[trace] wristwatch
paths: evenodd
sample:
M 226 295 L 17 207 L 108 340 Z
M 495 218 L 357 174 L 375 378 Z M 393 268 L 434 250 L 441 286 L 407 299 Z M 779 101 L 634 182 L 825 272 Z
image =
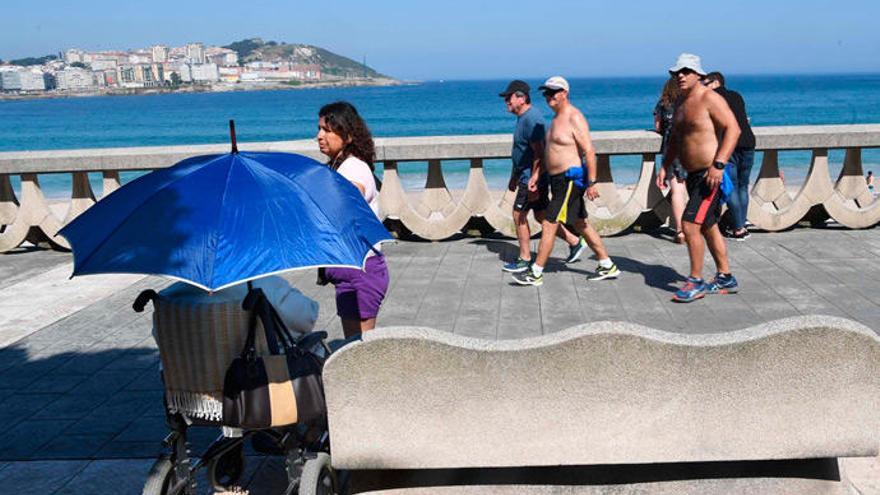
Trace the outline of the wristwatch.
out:
M 724 170 L 726 166 L 727 165 L 723 162 L 719 161 L 715 161 L 713 164 L 713 167 L 719 170 Z

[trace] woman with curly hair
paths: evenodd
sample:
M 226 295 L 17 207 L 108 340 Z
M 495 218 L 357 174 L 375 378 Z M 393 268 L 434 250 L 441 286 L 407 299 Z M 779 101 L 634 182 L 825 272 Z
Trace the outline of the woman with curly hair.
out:
M 378 189 L 376 180 L 373 174 L 375 150 L 371 132 L 352 104 L 345 102 L 335 102 L 322 107 L 319 112 L 317 139 L 320 151 L 329 158 L 328 166 L 335 170 L 356 186 L 374 213 L 378 216 Z M 364 270 L 345 268 L 328 268 L 324 270 L 324 280 L 333 284 L 336 290 L 337 315 L 341 318 L 345 338 L 375 328 L 377 314 L 387 291 L 389 280 L 388 269 L 378 244 L 367 258 Z

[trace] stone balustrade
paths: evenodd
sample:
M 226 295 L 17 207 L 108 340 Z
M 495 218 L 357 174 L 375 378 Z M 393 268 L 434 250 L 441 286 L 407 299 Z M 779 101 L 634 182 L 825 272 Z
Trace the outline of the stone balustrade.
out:
M 862 148 L 880 148 L 880 124 L 857 125 L 776 127 L 755 128 L 758 150 L 765 153 L 752 190 L 748 219 L 759 228 L 771 231 L 783 230 L 807 218 L 814 224 L 830 218 L 849 228 L 867 228 L 880 222 L 880 203 L 866 187 L 861 161 Z M 431 240 L 445 239 L 460 231 L 472 217 L 482 217 L 495 229 L 511 236 L 514 230 L 511 218 L 512 192 L 490 192 L 483 169 L 484 160 L 510 157 L 510 135 L 474 135 L 376 139 L 377 162 L 384 164 L 384 174 L 380 202 L 384 217 L 397 220 L 416 235 Z M 109 194 L 120 186 L 120 172 L 164 168 L 193 155 L 228 152 L 228 144 L 14 152 L 0 153 L 0 253 L 19 247 L 25 240 L 49 243 L 56 248 L 68 248 L 66 240 L 56 235 L 59 228 L 97 201 L 88 179 L 89 171 L 103 174 L 103 195 Z M 648 131 L 613 131 L 592 133 L 598 154 L 598 181 L 601 197 L 587 206 L 592 220 L 603 235 L 618 234 L 636 223 L 643 214 L 651 211 L 659 221 L 665 221 L 671 212 L 664 194 L 654 183 L 656 153 L 660 145 L 659 135 Z M 790 150 L 809 150 L 813 154 L 805 180 L 793 197 L 787 190 L 779 173 L 778 152 Z M 52 213 L 40 186 L 38 174 L 71 174 L 71 196 L 64 219 Z M 632 190 L 622 190 L 614 183 L 610 156 L 633 155 L 641 157 L 640 177 Z M 240 143 L 240 150 L 295 152 L 323 160 L 313 140 Z M 449 191 L 443 176 L 443 161 L 470 160 L 468 183 L 458 199 Z M 425 187 L 418 197 L 405 192 L 398 173 L 410 162 L 429 162 Z M 841 172 L 835 181 L 830 175 L 828 152 L 837 149 L 846 150 Z M 22 182 L 18 196 L 13 191 L 11 177 L 18 176 Z

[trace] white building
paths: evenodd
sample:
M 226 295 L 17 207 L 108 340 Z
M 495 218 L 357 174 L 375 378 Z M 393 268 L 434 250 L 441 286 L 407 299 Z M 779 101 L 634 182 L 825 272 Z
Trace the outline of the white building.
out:
M 90 66 L 93 71 L 100 71 L 115 70 L 118 65 L 117 59 L 114 57 L 109 58 L 105 57 L 98 58 L 98 55 L 92 58 Z
M 78 63 L 82 63 L 86 62 L 85 58 L 86 54 L 85 52 L 79 49 L 67 49 L 64 54 L 64 60 L 67 64 Z
M 167 46 L 161 45 L 156 45 L 151 47 L 152 62 L 157 63 L 163 63 L 168 61 L 169 55 L 169 50 Z
M 165 80 L 172 83 L 171 74 L 176 73 L 180 78 L 181 82 L 189 82 L 193 81 L 191 68 L 189 64 L 181 62 L 174 62 L 166 64 L 164 72 Z
M 56 88 L 60 90 L 71 91 L 91 90 L 96 88 L 96 81 L 92 71 L 75 67 L 69 67 L 55 73 L 56 84 Z
M 206 50 L 206 57 L 209 62 L 214 63 L 220 67 L 238 66 L 238 54 L 233 50 L 220 47 L 208 47 Z
M 185 46 L 186 52 L 186 60 L 192 64 L 204 64 L 206 61 L 206 57 L 205 48 L 203 43 L 190 43 Z
M 128 63 L 133 64 L 148 64 L 152 62 L 152 56 L 150 52 L 144 51 L 136 51 L 128 54 Z
M 217 82 L 220 78 L 218 68 L 216 64 L 212 63 L 205 64 L 195 64 L 191 65 L 192 80 L 196 82 Z
M 0 87 L 4 91 L 43 91 L 47 89 L 47 75 L 37 68 L 21 68 L 19 69 L 7 70 L 0 72 Z

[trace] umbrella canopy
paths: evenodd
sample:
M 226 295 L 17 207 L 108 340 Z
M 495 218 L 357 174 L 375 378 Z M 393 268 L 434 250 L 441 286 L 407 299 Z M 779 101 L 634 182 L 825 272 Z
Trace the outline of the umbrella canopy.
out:
M 242 282 L 285 271 L 323 266 L 363 268 L 366 256 L 374 244 L 393 239 L 352 183 L 326 166 L 304 156 L 286 153 L 233 152 L 229 154 L 200 156 L 187 159 L 169 168 L 154 171 L 127 184 L 100 201 L 59 231 L 71 244 L 74 256 L 74 275 L 105 273 L 132 273 L 162 275 L 213 291 Z

